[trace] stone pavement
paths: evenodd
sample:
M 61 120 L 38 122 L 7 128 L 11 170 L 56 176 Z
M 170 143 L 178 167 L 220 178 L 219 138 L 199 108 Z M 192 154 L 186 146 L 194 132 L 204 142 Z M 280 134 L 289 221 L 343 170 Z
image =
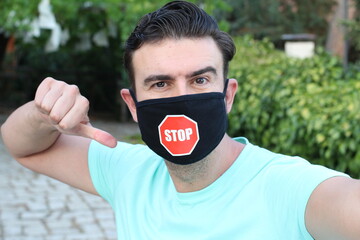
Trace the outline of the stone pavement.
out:
M 45 176 L 34 173 L 22 167 L 14 160 L 9 155 L 6 151 L 0 137 L 0 240 L 116 240 L 116 232 L 113 214 L 109 204 L 99 197 L 88 194 L 78 190 Z M 106 122 L 96 121 L 93 125 L 113 133 L 120 141 L 123 136 L 129 135 L 138 134 L 138 127 L 134 124 L 120 124 L 112 122 Z M 4 116 L 0 116 L 0 125 L 5 118 Z

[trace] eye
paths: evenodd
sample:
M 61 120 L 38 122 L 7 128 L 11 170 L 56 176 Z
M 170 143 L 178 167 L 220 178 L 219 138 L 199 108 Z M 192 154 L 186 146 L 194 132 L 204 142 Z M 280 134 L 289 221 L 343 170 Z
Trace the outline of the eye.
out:
M 166 83 L 164 82 L 158 82 L 154 84 L 154 87 L 158 88 L 162 88 L 166 86 Z
M 207 83 L 209 81 L 204 77 L 199 77 L 195 79 L 195 83 L 199 85 L 202 85 Z

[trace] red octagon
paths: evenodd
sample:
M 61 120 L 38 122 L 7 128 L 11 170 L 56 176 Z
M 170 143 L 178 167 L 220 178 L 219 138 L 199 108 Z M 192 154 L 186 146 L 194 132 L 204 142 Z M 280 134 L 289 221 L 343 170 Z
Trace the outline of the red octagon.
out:
M 199 140 L 199 136 L 197 123 L 195 121 L 184 115 L 167 115 L 163 120 L 158 126 L 160 141 L 164 147 L 171 155 L 176 156 L 182 156 L 191 154 L 197 144 Z

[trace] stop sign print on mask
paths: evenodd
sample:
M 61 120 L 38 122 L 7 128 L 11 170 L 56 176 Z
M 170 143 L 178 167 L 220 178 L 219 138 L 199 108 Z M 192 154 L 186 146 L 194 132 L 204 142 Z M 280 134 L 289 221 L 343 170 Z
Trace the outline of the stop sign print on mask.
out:
M 173 156 L 181 156 L 190 155 L 196 146 L 199 140 L 199 136 L 197 122 L 188 117 L 184 115 L 167 115 L 163 120 L 158 126 L 160 141 L 164 148 Z

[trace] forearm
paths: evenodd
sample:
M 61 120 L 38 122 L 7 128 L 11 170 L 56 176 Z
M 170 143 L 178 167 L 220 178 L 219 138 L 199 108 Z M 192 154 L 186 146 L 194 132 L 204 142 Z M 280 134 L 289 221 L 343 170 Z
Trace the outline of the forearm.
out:
M 32 101 L 15 110 L 1 127 L 1 133 L 4 143 L 11 154 L 16 158 L 21 158 L 35 154 L 44 151 L 54 144 L 61 133 L 55 128 L 46 122 L 37 109 L 33 101 Z

